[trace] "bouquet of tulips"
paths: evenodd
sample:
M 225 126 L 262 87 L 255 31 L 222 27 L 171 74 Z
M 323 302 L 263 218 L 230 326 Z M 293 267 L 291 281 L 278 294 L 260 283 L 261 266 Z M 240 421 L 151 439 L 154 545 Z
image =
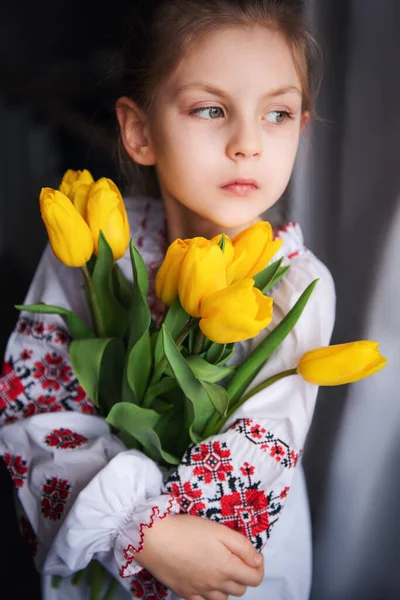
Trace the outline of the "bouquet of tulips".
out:
M 231 365 L 235 342 L 252 339 L 271 323 L 274 302 L 268 293 L 286 274 L 289 267 L 281 267 L 282 260 L 272 261 L 282 242 L 274 239 L 269 222 L 258 222 L 231 239 L 225 233 L 210 240 L 199 237 L 171 242 L 156 278 L 156 294 L 166 307 L 161 326 L 153 324 L 147 299 L 148 279 L 146 268 L 134 240 L 130 238 L 128 219 L 120 190 L 110 179 L 104 178 L 95 181 L 89 172 L 67 170 L 58 189 L 42 188 L 40 196 L 40 208 L 54 255 L 67 266 L 81 268 L 87 300 L 91 310 L 92 324 L 85 324 L 76 314 L 61 307 L 39 303 L 16 308 L 39 313 L 62 315 L 72 336 L 69 351 L 74 371 L 82 387 L 127 446 L 138 448 L 161 465 L 177 465 L 190 442 L 197 443 L 218 432 L 232 413 L 251 396 L 282 378 L 296 374 L 317 385 L 336 385 L 356 381 L 381 369 L 387 361 L 380 355 L 377 342 L 363 341 L 316 349 L 306 353 L 292 369 L 276 374 L 247 393 L 249 386 L 264 364 L 296 324 L 317 282 L 313 281 L 304 291 L 293 308 L 237 368 Z M 123 256 L 129 245 L 133 283 L 126 279 L 116 261 Z

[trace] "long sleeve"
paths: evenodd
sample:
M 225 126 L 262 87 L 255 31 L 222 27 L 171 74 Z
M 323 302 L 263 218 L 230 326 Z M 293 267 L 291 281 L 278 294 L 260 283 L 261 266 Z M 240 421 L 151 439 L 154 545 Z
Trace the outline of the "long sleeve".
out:
M 243 533 L 258 550 L 265 545 L 280 515 L 290 488 L 294 470 L 298 464 L 313 414 L 318 388 L 305 382 L 300 376 L 294 375 L 281 380 L 253 396 L 233 415 L 222 433 L 188 448 L 180 465 L 168 480 L 165 489 L 177 499 L 183 512 L 215 520 Z M 274 304 L 274 320 L 262 337 L 285 316 L 308 285 L 315 279 L 319 281 L 299 321 L 284 342 L 271 357 L 250 386 L 253 387 L 265 379 L 282 371 L 296 367 L 303 353 L 313 348 L 329 344 L 334 322 L 335 306 L 334 285 L 329 271 L 312 253 L 303 247 L 300 229 L 291 223 L 281 235 L 286 236 L 285 255 L 290 264 L 290 272 L 273 292 Z M 247 351 L 260 342 L 259 337 L 248 346 Z
M 125 547 L 129 541 L 121 542 L 129 522 L 131 531 L 130 542 L 139 544 L 143 526 L 179 509 L 174 499 L 160 495 L 162 476 L 157 466 L 140 453 L 132 453 L 112 434 L 105 420 L 97 416 L 94 405 L 81 388 L 72 370 L 68 350 L 70 336 L 62 319 L 55 315 L 40 315 L 23 312 L 8 342 L 0 384 L 0 453 L 9 471 L 17 493 L 17 510 L 22 528 L 31 538 L 37 568 L 62 576 L 84 567 L 93 555 L 93 547 L 100 552 L 104 545 L 94 529 L 94 542 L 86 548 L 87 537 L 83 540 L 80 554 L 72 539 L 76 559 L 67 565 L 57 553 L 58 544 L 64 546 L 62 525 L 76 504 L 75 514 L 82 509 L 87 522 L 87 510 L 92 515 L 93 507 L 87 497 L 94 488 L 99 496 L 103 491 L 105 501 L 110 501 L 108 549 L 116 547 L 113 571 L 122 569 L 126 561 L 121 544 Z M 64 267 L 47 247 L 43 255 L 25 300 L 25 304 L 39 302 L 61 306 L 75 312 L 89 325 L 90 317 L 84 297 L 80 270 Z M 145 237 L 147 202 L 136 201 L 133 215 L 129 213 L 133 234 L 143 249 L 142 253 L 151 272 L 162 253 L 160 242 L 154 245 L 154 237 Z M 120 266 L 129 278 L 130 260 L 128 254 L 120 260 Z M 108 483 L 115 476 L 118 480 L 118 491 L 109 497 Z M 157 240 L 160 232 L 154 222 L 149 223 Z M 129 476 L 120 478 L 125 470 Z

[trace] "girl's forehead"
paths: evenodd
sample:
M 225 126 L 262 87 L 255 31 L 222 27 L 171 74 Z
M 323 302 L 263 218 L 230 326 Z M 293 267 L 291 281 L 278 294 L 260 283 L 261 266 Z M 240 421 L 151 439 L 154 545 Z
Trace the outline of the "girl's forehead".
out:
M 278 88 L 285 86 L 301 86 L 294 62 L 292 50 L 283 36 L 278 32 L 272 31 L 266 27 L 256 25 L 251 27 L 229 27 L 208 34 L 190 45 L 166 81 L 169 90 L 174 96 L 194 90 L 198 83 L 206 83 L 233 90 L 242 89 L 247 85 L 251 88 L 264 87 Z

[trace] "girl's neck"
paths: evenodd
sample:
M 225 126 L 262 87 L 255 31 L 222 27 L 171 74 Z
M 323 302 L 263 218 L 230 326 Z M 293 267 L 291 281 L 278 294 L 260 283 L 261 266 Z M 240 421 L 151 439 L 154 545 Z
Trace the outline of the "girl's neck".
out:
M 162 193 L 167 223 L 167 230 L 168 244 L 179 238 L 184 239 L 195 237 L 204 237 L 209 239 L 223 232 L 232 238 L 243 229 L 253 224 L 253 222 L 246 223 L 239 227 L 231 228 L 224 228 L 193 212 L 167 193 Z

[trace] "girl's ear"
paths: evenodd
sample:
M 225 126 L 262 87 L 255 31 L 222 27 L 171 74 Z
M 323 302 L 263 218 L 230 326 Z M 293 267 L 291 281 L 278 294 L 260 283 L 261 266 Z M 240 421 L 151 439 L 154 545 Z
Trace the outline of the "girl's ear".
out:
M 120 97 L 116 103 L 116 114 L 124 146 L 128 154 L 136 163 L 147 166 L 155 165 L 156 160 L 152 147 L 146 113 L 136 105 L 133 101 L 126 97 Z
M 300 129 L 300 133 L 302 133 L 308 123 L 310 119 L 310 112 L 308 111 L 304 111 L 301 116 Z

